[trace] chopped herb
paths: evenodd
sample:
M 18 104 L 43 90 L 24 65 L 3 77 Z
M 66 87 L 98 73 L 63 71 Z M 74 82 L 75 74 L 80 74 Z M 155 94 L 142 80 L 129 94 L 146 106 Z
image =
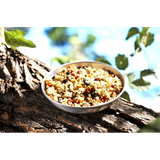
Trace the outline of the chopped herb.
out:
M 89 84 L 90 86 L 90 82 L 86 79 L 84 79 L 84 84 L 88 86 Z
M 95 91 L 94 90 L 91 94 L 92 97 L 94 97 L 98 96 L 98 93 Z
M 67 75 L 71 74 L 69 73 L 71 72 L 66 72 Z

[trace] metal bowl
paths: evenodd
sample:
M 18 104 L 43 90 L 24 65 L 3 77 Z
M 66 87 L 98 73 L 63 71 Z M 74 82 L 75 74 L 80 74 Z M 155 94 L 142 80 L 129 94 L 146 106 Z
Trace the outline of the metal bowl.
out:
M 42 91 L 44 95 L 52 104 L 58 108 L 67 112 L 79 114 L 87 114 L 91 113 L 98 112 L 105 109 L 119 97 L 120 97 L 124 90 L 125 84 L 125 80 L 123 76 L 118 70 L 111 66 L 104 63 L 93 61 L 77 61 L 75 62 L 67 63 L 55 69 L 53 69 L 43 78 L 41 86 Z M 55 76 L 58 72 L 60 72 L 62 68 L 69 66 L 69 65 L 81 66 L 91 65 L 94 68 L 100 68 L 106 70 L 108 70 L 112 72 L 122 80 L 123 84 L 123 88 L 119 95 L 110 101 L 103 104 L 93 106 L 85 107 L 77 107 L 66 105 L 64 105 L 60 103 L 56 102 L 48 97 L 45 91 L 45 81 L 47 77 L 51 77 Z

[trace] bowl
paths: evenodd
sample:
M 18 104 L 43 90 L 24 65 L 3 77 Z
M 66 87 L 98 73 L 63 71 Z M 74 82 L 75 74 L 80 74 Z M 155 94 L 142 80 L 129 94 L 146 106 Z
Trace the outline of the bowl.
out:
M 120 97 L 124 90 L 125 86 L 125 80 L 122 74 L 115 68 L 107 64 L 95 61 L 90 61 L 86 60 L 88 61 L 78 61 L 64 64 L 57 68 L 54 68 L 49 72 L 45 76 L 42 81 L 41 86 L 42 91 L 44 95 L 47 99 L 48 100 L 55 106 L 60 109 L 67 112 L 78 114 L 86 114 L 93 113 L 101 111 L 105 109 L 113 103 L 114 103 L 115 100 Z M 66 67 L 70 65 L 70 66 L 72 65 L 77 66 L 75 67 L 82 66 L 90 65 L 94 68 L 98 68 L 111 71 L 115 75 L 122 80 L 123 86 L 123 88 L 119 94 L 113 99 L 105 103 L 93 106 L 85 107 L 77 107 L 66 105 L 56 102 L 48 97 L 45 91 L 45 81 L 47 77 L 51 77 L 50 78 L 54 76 L 59 72 L 61 71 L 61 69 Z

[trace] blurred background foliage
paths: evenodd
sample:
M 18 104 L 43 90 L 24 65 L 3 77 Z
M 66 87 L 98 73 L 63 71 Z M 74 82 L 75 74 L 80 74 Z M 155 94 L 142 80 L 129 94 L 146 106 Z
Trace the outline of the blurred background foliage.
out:
M 87 36 L 86 41 L 85 43 L 80 40 L 78 33 L 72 35 L 68 35 L 66 31 L 67 31 L 67 27 L 52 27 L 54 28 L 47 29 L 46 32 L 48 36 L 51 40 L 52 41 L 52 45 L 65 46 L 66 44 L 71 46 L 71 50 L 69 53 L 65 52 L 61 56 L 57 57 L 51 57 L 51 65 L 56 61 L 62 64 L 74 61 L 88 59 L 97 61 L 105 63 L 112 65 L 105 56 L 100 56 L 92 50 L 89 47 L 95 43 L 96 39 L 95 35 L 89 34 Z M 152 84 L 148 81 L 144 80 L 144 77 L 152 74 L 156 75 L 152 67 L 150 67 L 151 65 L 146 51 L 147 47 L 153 43 L 154 41 L 154 34 L 150 33 L 149 31 L 149 27 L 142 27 L 142 31 L 139 31 L 139 29 L 135 27 L 131 27 L 126 35 L 126 40 L 127 40 L 133 37 L 135 38 L 134 47 L 135 51 L 129 56 L 134 56 L 138 53 L 141 54 L 145 54 L 146 60 L 148 64 L 148 68 L 144 70 L 140 71 L 140 73 L 139 78 L 135 78 L 135 73 L 133 72 L 125 74 L 124 75 L 126 79 L 128 85 L 133 89 L 141 91 L 150 89 L 151 85 Z M 129 62 L 128 57 L 124 54 L 116 53 L 119 54 L 115 57 L 116 67 L 120 70 L 125 70 L 128 66 L 129 68 Z M 125 91 L 122 96 L 124 98 L 130 101 L 131 100 L 129 94 Z
M 61 64 L 68 63 L 73 61 L 91 59 L 95 60 L 99 58 L 100 58 L 99 61 L 101 61 L 101 60 L 106 62 L 108 61 L 104 59 L 103 56 L 99 56 L 98 54 L 91 50 L 90 50 L 88 54 L 85 50 L 85 49 L 91 45 L 96 41 L 96 37 L 92 34 L 88 34 L 87 37 L 87 39 L 85 43 L 81 41 L 78 34 L 77 33 L 70 36 L 68 36 L 66 32 L 65 32 L 67 28 L 67 24 L 53 24 L 53 26 L 51 29 L 47 30 L 46 31 L 48 35 L 48 37 L 52 40 L 52 44 L 60 46 L 61 45 L 69 44 L 73 47 L 71 47 L 71 51 L 68 53 L 62 53 L 65 54 L 58 57 L 51 57 L 51 65 L 56 61 L 60 63 Z M 110 64 L 109 61 L 108 64 Z
M 54 27 L 48 30 L 46 30 L 46 34 L 47 33 L 49 38 L 51 39 L 53 44 L 58 45 L 63 45 L 68 42 L 68 39 L 69 37 L 65 32 L 67 28 L 68 27 Z

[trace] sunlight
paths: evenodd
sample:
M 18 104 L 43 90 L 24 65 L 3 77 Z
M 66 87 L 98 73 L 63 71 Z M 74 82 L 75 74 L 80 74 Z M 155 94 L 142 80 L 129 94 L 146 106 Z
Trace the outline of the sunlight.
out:
M 109 36 L 110 32 L 109 29 L 105 28 L 104 29 L 103 28 L 101 32 L 102 36 L 106 37 Z

